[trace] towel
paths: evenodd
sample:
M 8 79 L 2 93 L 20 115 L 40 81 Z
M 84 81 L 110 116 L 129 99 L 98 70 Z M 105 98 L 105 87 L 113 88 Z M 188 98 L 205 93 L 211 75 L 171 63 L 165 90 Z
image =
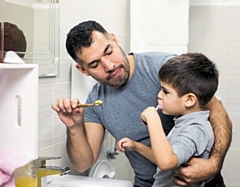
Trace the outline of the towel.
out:
M 130 43 L 130 50 L 133 52 L 156 51 L 161 51 L 179 54 L 184 53 L 188 51 L 188 38 L 189 34 L 188 30 L 189 20 L 189 0 L 178 0 L 177 2 L 174 0 L 150 0 L 152 1 L 144 0 L 131 0 L 130 9 L 131 24 Z
M 12 151 L 0 150 L 0 187 L 15 187 L 14 173 L 15 169 L 16 169 L 25 165 L 29 162 L 29 159 L 26 157 L 16 152 Z

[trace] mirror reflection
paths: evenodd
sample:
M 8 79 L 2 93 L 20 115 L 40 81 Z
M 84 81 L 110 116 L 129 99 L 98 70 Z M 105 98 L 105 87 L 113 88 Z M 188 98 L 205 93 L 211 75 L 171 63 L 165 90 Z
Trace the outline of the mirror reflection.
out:
M 39 65 L 39 77 L 50 77 L 58 75 L 59 59 L 59 5 L 58 0 L 0 0 L 0 20 L 1 24 L 0 26 L 1 30 L 0 35 L 0 53 L 3 57 L 7 50 L 12 50 L 16 52 L 26 63 L 33 63 Z M 6 31 L 8 35 L 15 34 L 8 31 L 9 25 L 14 26 L 21 31 L 25 38 L 26 42 L 26 49 L 17 47 L 19 38 L 16 40 L 10 40 L 14 37 L 6 38 Z M 10 46 L 16 46 L 14 47 L 8 47 Z

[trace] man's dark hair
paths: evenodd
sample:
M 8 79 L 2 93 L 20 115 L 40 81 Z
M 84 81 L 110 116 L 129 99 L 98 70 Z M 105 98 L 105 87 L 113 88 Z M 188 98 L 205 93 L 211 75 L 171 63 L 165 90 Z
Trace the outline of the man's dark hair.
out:
M 217 89 L 218 85 L 218 71 L 215 64 L 207 58 L 207 57 L 200 53 L 186 53 L 175 57 L 169 60 L 163 65 L 159 71 L 159 75 L 160 81 L 171 85 L 177 92 L 179 97 L 180 97 L 188 93 L 194 93 L 198 99 L 200 105 L 205 106 L 211 99 L 214 95 Z
M 22 52 L 26 52 L 27 45 L 25 36 L 22 30 L 19 29 L 15 24 L 7 22 L 6 23 L 5 21 L 3 25 L 1 21 L 0 23 L 0 52 L 3 51 L 9 51 Z M 19 57 L 24 57 L 25 54 L 23 53 L 17 55 L 21 56 Z M 5 54 L 1 54 L 1 55 L 3 58 Z M 2 40 L 2 34 L 3 36 L 4 43 Z M 4 34 L 2 31 L 3 29 L 1 28 L 4 28 Z M 3 45 L 3 50 L 2 47 L 2 43 Z
M 86 21 L 79 24 L 73 27 L 70 31 L 67 36 L 66 43 L 66 47 L 67 51 L 72 58 L 78 63 L 82 63 L 78 57 L 76 56 L 76 52 L 81 52 L 81 48 L 84 47 L 88 47 L 91 45 L 92 41 L 92 32 L 94 31 L 98 31 L 102 33 L 106 36 L 109 36 L 108 32 L 98 23 L 90 20 L 91 21 Z

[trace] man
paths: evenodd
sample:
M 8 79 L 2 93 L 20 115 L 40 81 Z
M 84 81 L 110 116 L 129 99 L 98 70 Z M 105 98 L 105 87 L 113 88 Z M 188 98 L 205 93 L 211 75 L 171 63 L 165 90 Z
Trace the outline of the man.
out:
M 78 99 L 59 98 L 57 104 L 52 104 L 52 108 L 57 112 L 60 118 L 67 128 L 67 149 L 70 160 L 78 171 L 83 172 L 92 166 L 97 160 L 106 128 L 118 141 L 124 137 L 128 137 L 135 141 L 140 142 L 150 147 L 150 140 L 147 128 L 141 124 L 140 115 L 143 110 L 149 106 L 157 106 L 157 95 L 160 89 L 160 85 L 158 77 L 158 71 L 164 62 L 176 55 L 158 52 L 151 52 L 138 54 L 132 53 L 126 56 L 121 48 L 115 35 L 108 33 L 99 23 L 92 21 L 86 21 L 74 27 L 69 33 L 67 38 L 66 47 L 69 54 L 77 63 L 76 68 L 81 72 L 87 76 L 91 76 L 99 82 L 93 88 L 88 96 L 87 103 L 92 103 L 96 100 L 103 100 L 103 105 L 98 107 L 80 108 L 77 107 Z M 180 185 L 186 185 L 199 183 L 213 177 L 220 172 L 223 161 L 231 140 L 231 132 L 232 124 L 225 110 L 215 97 L 209 103 L 206 108 L 211 111 L 210 118 L 216 138 L 211 157 L 207 160 L 194 158 L 187 162 L 184 167 L 179 167 L 175 172 L 179 175 L 173 179 Z M 156 171 L 156 165 L 148 160 L 136 151 L 127 151 L 125 152 L 135 173 L 134 187 L 152 186 L 154 181 L 153 176 Z M 166 116 L 159 111 L 162 121 L 164 130 L 166 134 L 170 131 L 173 125 L 172 116 Z M 221 175 L 217 175 L 216 179 L 220 179 L 220 184 L 224 186 Z

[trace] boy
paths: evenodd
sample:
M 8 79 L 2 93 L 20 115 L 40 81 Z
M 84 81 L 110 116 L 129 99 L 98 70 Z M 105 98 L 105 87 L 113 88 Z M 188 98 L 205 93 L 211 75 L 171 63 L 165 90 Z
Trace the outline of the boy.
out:
M 136 150 L 158 166 L 157 172 L 154 177 L 155 179 L 153 186 L 164 186 L 169 187 L 178 185 L 170 178 L 175 175 L 174 169 L 180 165 L 186 162 L 192 157 L 208 158 L 214 142 L 214 137 L 211 125 L 208 120 L 209 115 L 209 111 L 204 110 L 204 106 L 213 98 L 218 86 L 218 72 L 214 63 L 213 63 L 205 56 L 199 53 L 188 53 L 172 58 L 166 62 L 159 71 L 159 74 L 161 89 L 158 95 L 158 106 L 156 109 L 153 107 L 149 107 L 141 113 L 141 118 L 148 128 L 152 147 L 151 148 L 138 142 L 134 142 L 128 138 L 124 138 L 118 142 L 119 151 L 125 151 L 125 149 Z M 175 125 L 168 135 L 167 138 L 163 130 L 161 120 L 156 110 L 160 108 L 165 115 L 175 115 L 174 121 Z M 198 186 L 202 186 L 205 184 L 199 184 Z

